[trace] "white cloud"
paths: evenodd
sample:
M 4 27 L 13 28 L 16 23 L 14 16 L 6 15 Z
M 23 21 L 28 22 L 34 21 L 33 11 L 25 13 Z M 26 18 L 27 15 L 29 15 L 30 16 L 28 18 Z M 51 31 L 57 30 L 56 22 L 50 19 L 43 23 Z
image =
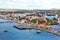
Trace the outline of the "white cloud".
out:
M 14 2 L 7 2 L 5 3 L 9 6 L 15 5 Z
M 2 5 L 2 1 L 0 1 L 0 5 Z
M 22 8 L 27 9 L 43 9 L 56 8 L 60 8 L 60 0 L 6 0 L 8 1 L 4 0 L 0 0 L 1 1 L 3 2 L 0 2 L 1 9 L 3 5 L 4 8 L 19 8 L 24 9 Z M 2 5 L 1 6 L 1 4 L 2 4 Z M 7 6 L 6 7 L 6 5 L 7 5 Z

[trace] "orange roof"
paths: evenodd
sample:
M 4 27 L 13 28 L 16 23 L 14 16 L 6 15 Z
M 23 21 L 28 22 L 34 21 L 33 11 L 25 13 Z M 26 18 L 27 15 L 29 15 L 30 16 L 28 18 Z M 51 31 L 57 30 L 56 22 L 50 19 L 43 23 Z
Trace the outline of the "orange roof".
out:
M 45 19 L 41 17 L 39 18 L 37 19 L 39 20 L 43 20 Z
M 30 16 L 26 16 L 25 18 L 30 18 Z

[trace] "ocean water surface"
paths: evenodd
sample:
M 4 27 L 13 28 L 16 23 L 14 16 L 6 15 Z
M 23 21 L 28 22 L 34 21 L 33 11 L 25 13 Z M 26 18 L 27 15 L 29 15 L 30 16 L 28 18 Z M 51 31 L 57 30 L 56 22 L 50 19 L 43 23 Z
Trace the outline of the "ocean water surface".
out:
M 60 40 L 60 37 L 50 33 L 44 32 L 42 32 L 38 34 L 37 35 L 36 30 L 31 29 L 33 30 L 19 30 L 13 27 L 14 25 L 19 24 L 14 22 L 10 23 L 8 22 L 6 23 L 0 23 L 0 40 Z M 4 32 L 4 30 L 7 30 L 9 32 Z

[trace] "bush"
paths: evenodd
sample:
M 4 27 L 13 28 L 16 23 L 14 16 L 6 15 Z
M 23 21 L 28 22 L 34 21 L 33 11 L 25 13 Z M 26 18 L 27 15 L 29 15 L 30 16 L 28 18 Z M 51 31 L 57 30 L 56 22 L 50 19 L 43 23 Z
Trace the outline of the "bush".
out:
M 39 23 L 44 23 L 46 21 L 42 20 L 33 19 L 32 22 L 35 23 L 36 23 L 37 20 L 38 22 Z
M 36 20 L 38 19 L 33 19 L 32 22 L 35 23 L 36 23 Z
M 51 23 L 51 25 L 57 25 L 57 22 L 53 20 L 49 20 L 47 21 Z
M 38 20 L 39 23 L 44 23 L 46 21 L 42 20 Z
M 49 21 L 50 25 L 54 25 L 56 23 L 54 21 L 47 18 L 46 19 L 48 23 Z

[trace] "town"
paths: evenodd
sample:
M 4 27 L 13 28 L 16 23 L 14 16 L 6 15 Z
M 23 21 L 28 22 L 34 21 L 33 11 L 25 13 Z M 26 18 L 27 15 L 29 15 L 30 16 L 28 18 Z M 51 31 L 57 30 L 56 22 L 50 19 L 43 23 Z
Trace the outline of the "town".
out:
M 24 30 L 29 29 L 27 30 L 33 29 L 37 30 L 37 33 L 41 33 L 39 32 L 44 31 L 57 35 L 60 36 L 60 28 L 59 30 L 60 22 L 60 10 L 23 10 L 11 9 L 12 10 L 6 9 L 1 9 L 0 12 L 0 18 L 5 20 L 6 21 L 1 21 L 0 23 L 5 22 L 17 22 L 19 24 L 14 25 L 14 27 L 21 30 Z M 24 26 L 21 26 L 22 23 Z M 7 30 L 3 31 L 6 32 L 7 32 Z

